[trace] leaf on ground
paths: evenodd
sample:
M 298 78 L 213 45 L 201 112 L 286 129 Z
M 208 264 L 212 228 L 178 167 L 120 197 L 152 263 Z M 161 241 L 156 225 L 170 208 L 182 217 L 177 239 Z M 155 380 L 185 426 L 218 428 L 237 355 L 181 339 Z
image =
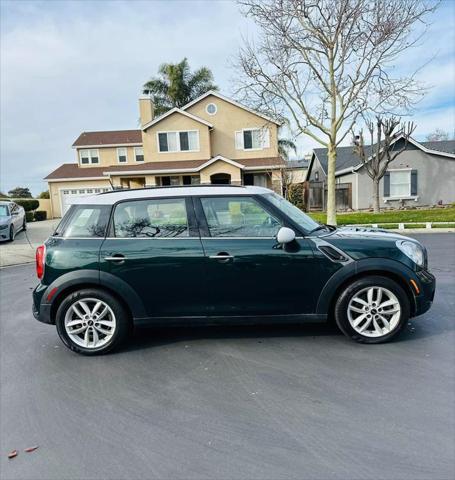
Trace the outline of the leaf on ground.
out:
M 24 450 L 25 452 L 29 453 L 34 451 L 40 447 L 37 445 L 35 446 L 29 447 Z
M 11 459 L 17 456 L 18 454 L 17 450 L 15 450 L 11 451 L 8 455 L 8 458 Z

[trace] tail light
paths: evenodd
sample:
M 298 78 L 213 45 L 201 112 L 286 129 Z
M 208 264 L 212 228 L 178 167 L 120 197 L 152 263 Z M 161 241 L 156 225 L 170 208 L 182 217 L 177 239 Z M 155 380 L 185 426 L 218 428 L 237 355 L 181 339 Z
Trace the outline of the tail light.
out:
M 37 247 L 36 252 L 36 273 L 38 278 L 41 280 L 44 274 L 45 263 L 46 249 L 45 245 L 41 245 Z

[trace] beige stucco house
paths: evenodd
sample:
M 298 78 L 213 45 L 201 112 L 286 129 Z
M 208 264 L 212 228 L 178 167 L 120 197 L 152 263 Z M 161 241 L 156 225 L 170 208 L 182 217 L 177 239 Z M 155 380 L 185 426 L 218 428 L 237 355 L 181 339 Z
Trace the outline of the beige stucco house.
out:
M 248 108 L 214 91 L 210 91 L 181 108 L 175 108 L 158 117 L 154 117 L 154 105 L 150 97 L 140 97 L 139 102 L 141 128 L 137 130 L 84 132 L 76 140 L 73 145 L 76 157 L 76 163 L 63 164 L 47 176 L 53 217 L 60 217 L 69 207 L 75 198 L 116 188 L 139 188 L 151 186 L 202 184 L 238 184 L 267 186 L 280 192 L 283 161 L 278 153 L 278 122 Z

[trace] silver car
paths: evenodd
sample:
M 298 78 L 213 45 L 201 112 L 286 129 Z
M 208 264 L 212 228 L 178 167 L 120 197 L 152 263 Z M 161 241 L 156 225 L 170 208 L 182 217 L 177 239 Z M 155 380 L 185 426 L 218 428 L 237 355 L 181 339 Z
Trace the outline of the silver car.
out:
M 21 230 L 26 230 L 26 217 L 24 208 L 12 201 L 0 201 L 0 241 L 13 241 L 16 234 Z

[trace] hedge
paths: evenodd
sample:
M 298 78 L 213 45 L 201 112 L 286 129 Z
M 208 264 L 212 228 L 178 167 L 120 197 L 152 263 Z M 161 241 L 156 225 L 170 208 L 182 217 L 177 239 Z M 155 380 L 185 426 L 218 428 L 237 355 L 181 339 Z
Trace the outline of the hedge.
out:
M 14 199 L 14 202 L 19 205 L 23 207 L 26 212 L 30 212 L 37 209 L 39 206 L 39 201 L 35 199 Z
M 35 221 L 39 221 L 46 220 L 47 218 L 47 212 L 45 211 L 40 211 L 38 210 L 34 212 L 34 217 Z
M 25 213 L 26 217 L 26 221 L 28 222 L 32 222 L 34 219 L 34 213 L 29 211 L 28 211 L 26 212 Z

